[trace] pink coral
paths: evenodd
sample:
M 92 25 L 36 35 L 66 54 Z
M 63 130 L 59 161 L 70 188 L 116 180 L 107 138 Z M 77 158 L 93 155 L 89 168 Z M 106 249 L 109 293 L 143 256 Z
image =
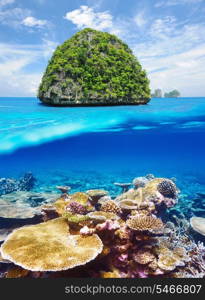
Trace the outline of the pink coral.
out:
M 86 214 L 87 211 L 85 207 L 81 204 L 77 202 L 72 202 L 68 204 L 66 208 L 66 210 L 74 214 L 82 214 L 82 215 Z

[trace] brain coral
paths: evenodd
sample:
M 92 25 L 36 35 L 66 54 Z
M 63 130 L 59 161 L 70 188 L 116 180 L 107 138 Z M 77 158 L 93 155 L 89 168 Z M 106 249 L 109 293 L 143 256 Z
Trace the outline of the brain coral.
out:
M 176 198 L 177 194 L 177 189 L 175 184 L 171 180 L 165 179 L 167 180 L 164 180 L 158 184 L 157 189 L 163 196 L 170 198 Z
M 37 225 L 27 226 L 21 228 L 13 231 L 2 245 L 1 250 L 2 257 L 9 260 L 25 269 L 33 271 L 58 271 L 70 269 L 78 266 L 83 265 L 96 258 L 97 255 L 102 252 L 103 245 L 99 237 L 95 235 L 83 237 L 80 235 L 71 235 L 69 232 L 69 228 L 66 219 L 62 218 L 51 220 Z

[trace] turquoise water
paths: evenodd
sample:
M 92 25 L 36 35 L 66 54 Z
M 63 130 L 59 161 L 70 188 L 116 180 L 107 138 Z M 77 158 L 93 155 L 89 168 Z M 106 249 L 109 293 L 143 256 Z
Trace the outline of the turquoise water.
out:
M 205 138 L 205 98 L 153 99 L 148 105 L 132 106 L 64 108 L 43 106 L 34 98 L 0 98 L 0 177 L 19 177 L 23 172 L 32 171 L 38 180 L 36 188 L 50 190 L 58 184 L 70 184 L 74 190 L 85 190 L 89 188 L 102 187 L 114 192 L 113 181 L 130 181 L 134 177 L 152 173 L 156 176 L 175 177 L 183 193 L 189 196 L 197 192 L 205 192 L 205 160 L 204 156 Z

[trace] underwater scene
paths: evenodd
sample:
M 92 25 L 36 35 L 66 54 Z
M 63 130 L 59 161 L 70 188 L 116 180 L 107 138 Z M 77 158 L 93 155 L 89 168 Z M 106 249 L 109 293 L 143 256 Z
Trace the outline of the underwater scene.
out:
M 17 278 L 21 277 L 38 278 L 81 277 L 120 278 L 145 278 L 149 277 L 200 278 L 205 277 L 205 160 L 204 154 L 205 142 L 205 98 L 153 98 L 147 105 L 133 106 L 69 107 L 50 107 L 42 104 L 35 98 L 0 98 L 0 252 L 0 278 Z

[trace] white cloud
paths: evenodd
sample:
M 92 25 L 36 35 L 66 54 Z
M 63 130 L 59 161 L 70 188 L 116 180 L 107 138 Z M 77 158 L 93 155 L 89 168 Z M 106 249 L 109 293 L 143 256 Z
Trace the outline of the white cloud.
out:
M 0 0 L 0 8 L 7 5 L 12 4 L 16 1 L 14 0 Z
M 43 27 L 49 24 L 48 23 L 46 20 L 35 19 L 37 18 L 30 16 L 26 17 L 24 20 L 23 18 L 22 24 L 29 27 Z
M 27 9 L 18 8 L 18 7 L 16 8 L 8 9 L 1 11 L 0 12 L 0 23 L 4 25 L 7 25 L 13 27 L 17 27 L 21 25 L 22 20 L 31 15 L 31 11 Z
M 77 26 L 78 30 L 83 28 L 88 27 L 99 30 L 103 30 L 107 29 L 112 28 L 113 24 L 112 19 L 113 18 L 111 14 L 107 11 L 103 12 L 95 12 L 93 8 L 86 6 L 80 6 L 80 8 L 66 13 L 65 17 L 64 18 L 70 21 Z
M 202 2 L 205 0 L 169 0 L 165 1 L 160 1 L 155 4 L 155 7 L 159 8 L 157 7 L 170 6 L 185 5 L 197 4 Z
M 0 84 L 1 96 L 35 96 L 42 76 L 42 71 L 46 66 L 47 60 L 51 55 L 55 47 L 56 43 L 46 40 L 42 44 L 36 45 L 29 45 L 7 44 L 0 43 L 0 73 L 1 77 Z M 41 60 L 45 57 L 44 61 Z M 38 64 L 40 64 L 38 69 Z
M 134 21 L 137 25 L 138 27 L 142 27 L 147 23 L 147 19 L 144 12 L 142 12 L 144 11 L 140 12 L 134 17 Z
M 205 31 L 205 24 L 192 24 L 180 26 L 175 18 L 170 16 L 162 19 L 154 20 L 150 25 L 146 33 L 147 39 L 143 42 L 133 45 L 135 55 L 136 54 L 143 66 L 148 72 L 149 77 L 151 81 L 151 89 L 161 88 L 166 91 L 176 88 L 179 89 L 184 96 L 202 96 L 205 92 L 204 80 L 205 58 L 205 38 L 201 33 Z

